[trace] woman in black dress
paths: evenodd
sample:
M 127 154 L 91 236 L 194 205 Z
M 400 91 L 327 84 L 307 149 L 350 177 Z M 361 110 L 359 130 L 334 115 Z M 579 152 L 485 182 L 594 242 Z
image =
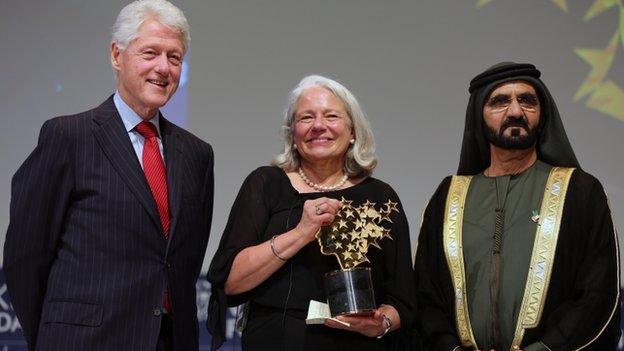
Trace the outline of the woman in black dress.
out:
M 303 79 L 291 93 L 284 121 L 284 152 L 274 158 L 273 165 L 258 168 L 246 178 L 234 203 L 218 249 L 211 263 L 208 275 L 212 288 L 208 314 L 208 327 L 213 336 L 213 347 L 224 341 L 226 308 L 248 302 L 249 310 L 247 323 L 242 336 L 243 350 L 359 350 L 385 350 L 396 347 L 411 326 L 414 313 L 414 284 L 412 280 L 409 229 L 399 198 L 389 185 L 370 176 L 377 163 L 372 132 L 363 112 L 354 96 L 342 85 L 326 77 L 310 76 Z M 376 302 L 379 307 L 372 316 L 343 316 L 337 317 L 351 325 L 347 326 L 329 320 L 323 325 L 306 325 L 305 320 L 310 300 L 326 301 L 323 285 L 323 274 L 340 268 L 336 257 L 321 254 L 315 235 L 320 228 L 333 222 L 339 214 L 345 200 L 353 207 L 359 219 L 356 226 L 362 230 L 365 223 L 379 224 L 374 230 L 388 234 L 376 242 L 381 249 L 371 246 L 366 255 L 367 261 L 358 266 L 371 267 Z M 357 244 L 344 235 L 344 246 Z M 378 215 L 386 218 L 373 222 L 371 218 Z

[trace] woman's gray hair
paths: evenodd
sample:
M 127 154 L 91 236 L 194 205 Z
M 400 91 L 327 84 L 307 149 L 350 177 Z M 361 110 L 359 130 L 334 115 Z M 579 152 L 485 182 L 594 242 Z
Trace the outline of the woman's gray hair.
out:
M 349 116 L 355 141 L 347 150 L 344 168 L 345 173 L 352 178 L 371 174 L 378 163 L 374 153 L 375 149 L 374 137 L 368 120 L 354 95 L 344 86 L 336 81 L 319 75 L 311 75 L 302 79 L 294 89 L 290 92 L 282 126 L 284 146 L 283 152 L 274 157 L 272 164 L 288 171 L 296 170 L 300 166 L 299 155 L 294 145 L 293 137 L 296 105 L 303 92 L 309 88 L 317 86 L 327 89 L 343 102 Z
M 185 51 L 190 41 L 189 25 L 186 18 L 181 10 L 171 3 L 165 0 L 139 0 L 131 3 L 124 7 L 120 12 L 112 28 L 112 42 L 115 42 L 121 50 L 125 50 L 132 40 L 137 39 L 139 28 L 146 20 L 153 19 L 175 31 L 179 31 Z

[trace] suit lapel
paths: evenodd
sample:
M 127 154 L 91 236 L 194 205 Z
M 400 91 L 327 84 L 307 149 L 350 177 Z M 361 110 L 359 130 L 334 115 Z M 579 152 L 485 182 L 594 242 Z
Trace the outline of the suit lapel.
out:
M 112 96 L 93 111 L 93 119 L 96 125 L 93 132 L 98 143 L 109 160 L 122 179 L 148 213 L 154 224 L 162 233 L 162 227 L 157 212 L 156 205 L 141 167 L 126 131 L 120 116 L 114 104 Z
M 161 113 L 160 124 L 162 137 L 163 141 L 165 160 L 167 172 L 167 177 L 169 200 L 171 223 L 169 233 L 169 242 L 171 242 L 179 217 L 181 204 L 182 184 L 182 166 L 183 166 L 181 154 L 183 149 L 180 136 L 174 125 L 163 117 Z

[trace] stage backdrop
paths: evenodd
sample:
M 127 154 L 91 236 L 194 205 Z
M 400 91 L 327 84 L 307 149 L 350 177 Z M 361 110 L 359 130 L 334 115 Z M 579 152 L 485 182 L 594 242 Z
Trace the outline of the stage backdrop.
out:
M 352 0 L 334 1 L 240 1 L 176 1 L 190 19 L 192 42 L 180 90 L 167 108 L 166 115 L 214 146 L 216 187 L 213 229 L 204 264 L 204 273 L 217 246 L 234 198 L 245 176 L 258 166 L 266 165 L 280 149 L 280 123 L 287 92 L 305 75 L 315 73 L 337 78 L 353 90 L 368 114 L 376 135 L 380 164 L 374 175 L 391 184 L 401 197 L 411 225 L 413 253 L 423 208 L 440 180 L 457 169 L 469 79 L 489 66 L 503 60 L 534 63 L 543 71 L 543 79 L 557 101 L 570 140 L 584 169 L 599 177 L 609 195 L 616 224 L 624 221 L 623 149 L 624 123 L 624 6 L 621 0 L 478 0 L 372 1 Z M 34 146 L 42 122 L 54 116 L 75 113 L 96 106 L 114 91 L 115 81 L 108 56 L 110 26 L 126 1 L 65 0 L 47 1 L 0 1 L 0 45 L 3 49 L 0 79 L 1 124 L 0 141 L 0 239 L 3 243 L 9 219 L 10 178 Z M 0 351 L 25 349 L 0 271 Z M 203 275 L 197 285 L 200 324 L 204 321 L 210 289 Z M 207 349 L 209 337 L 202 326 L 202 349 Z M 228 336 L 235 337 L 230 319 Z

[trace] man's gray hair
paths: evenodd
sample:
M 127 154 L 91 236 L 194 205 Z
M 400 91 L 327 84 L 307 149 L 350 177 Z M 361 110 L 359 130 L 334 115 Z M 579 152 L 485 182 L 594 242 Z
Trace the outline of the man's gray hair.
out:
M 288 171 L 296 170 L 299 166 L 299 155 L 293 144 L 293 138 L 296 104 L 302 93 L 309 88 L 317 86 L 327 89 L 343 102 L 350 118 L 352 131 L 355 139 L 354 144 L 350 145 L 346 153 L 344 170 L 348 176 L 353 177 L 368 175 L 372 173 L 377 164 L 377 159 L 374 153 L 375 149 L 374 137 L 369 122 L 355 97 L 346 87 L 334 80 L 318 75 L 311 75 L 302 79 L 294 89 L 290 92 L 282 126 L 284 146 L 284 151 L 274 157 L 272 164 Z
M 186 18 L 181 10 L 171 3 L 165 0 L 139 0 L 131 3 L 124 7 L 120 12 L 112 29 L 112 41 L 116 43 L 121 50 L 125 50 L 132 40 L 137 39 L 139 28 L 146 20 L 153 19 L 175 31 L 179 31 L 185 50 L 186 50 L 190 41 L 189 25 Z

